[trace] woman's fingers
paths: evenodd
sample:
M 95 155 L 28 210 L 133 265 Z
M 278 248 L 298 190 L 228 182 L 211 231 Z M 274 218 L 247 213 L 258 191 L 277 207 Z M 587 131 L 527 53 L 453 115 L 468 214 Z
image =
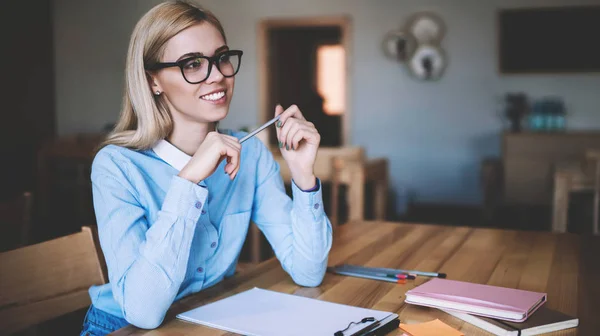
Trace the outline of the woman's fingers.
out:
M 228 173 L 231 179 L 235 178 L 239 169 L 240 155 L 240 151 L 236 148 L 232 146 L 225 146 L 226 151 L 227 161 L 228 162 L 225 168 L 226 173 Z
M 228 136 L 223 138 L 223 141 L 227 144 L 235 148 L 240 151 L 241 151 L 242 146 L 239 142 L 239 139 L 235 137 L 231 136 Z
M 239 144 L 239 140 L 235 137 L 223 136 L 221 139 L 221 147 L 220 151 L 221 155 L 225 157 L 227 162 L 224 168 L 225 173 L 229 174 L 231 179 L 232 179 L 236 176 L 239 169 L 240 160 L 241 144 Z
M 283 107 L 279 104 L 277 104 L 275 110 L 275 115 L 274 115 L 275 117 L 283 113 L 284 111 Z
M 294 151 L 299 148 L 300 142 L 304 140 L 310 143 L 317 143 L 320 136 L 316 130 L 317 129 L 306 127 L 299 127 L 293 135 L 290 136 L 291 140 L 291 147 Z
M 309 131 L 313 131 L 318 133 L 316 129 L 312 123 L 307 121 L 292 118 L 287 120 L 287 121 L 280 130 L 278 136 L 279 141 L 282 143 L 282 147 L 284 147 L 289 150 L 290 149 L 298 149 L 298 142 L 294 143 L 294 137 L 297 132 L 302 129 Z M 311 139 L 315 137 L 312 135 Z
M 281 113 L 281 116 L 277 124 L 280 128 L 281 127 L 286 124 L 287 120 L 291 118 L 302 120 L 306 120 L 300 110 L 296 105 L 291 105 L 290 107 Z

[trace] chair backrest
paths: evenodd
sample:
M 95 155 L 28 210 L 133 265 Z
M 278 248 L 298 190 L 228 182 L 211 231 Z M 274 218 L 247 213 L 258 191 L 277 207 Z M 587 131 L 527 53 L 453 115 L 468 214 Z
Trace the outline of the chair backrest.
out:
M 364 148 L 360 147 L 326 147 L 319 149 L 317 162 L 315 162 L 315 172 L 320 169 L 324 171 L 330 176 L 331 186 L 330 206 L 329 217 L 333 227 L 335 229 L 339 223 L 339 212 L 340 184 L 346 182 L 343 175 L 353 171 L 352 167 L 362 170 L 366 161 Z M 348 196 L 348 202 L 356 204 L 346 204 L 350 207 L 358 207 L 362 206 L 364 198 L 364 188 L 362 179 L 352 183 L 356 183 L 355 188 L 361 191 L 354 199 Z
M 33 245 L 6 252 L 0 254 L 0 334 L 14 332 L 83 308 L 90 304 L 88 290 L 90 286 L 103 284 L 107 283 L 106 270 L 103 258 L 98 246 L 94 228 L 88 227 L 83 227 L 81 232 Z
M 600 165 L 600 149 L 587 149 L 585 153 L 585 160 L 587 167 L 586 167 L 592 175 L 595 175 L 597 170 L 597 166 Z
M 24 246 L 28 244 L 30 240 L 30 235 L 32 226 L 33 208 L 33 196 L 31 192 L 24 192 L 17 197 L 7 201 L 0 202 L 0 252 L 6 251 Z
M 364 147 L 358 147 L 350 146 L 348 147 L 327 147 L 319 148 L 314 168 L 315 172 L 323 172 L 323 175 L 332 176 L 336 169 L 342 169 L 338 165 L 342 165 L 346 162 L 352 162 L 356 161 L 361 162 L 365 159 Z
M 335 173 L 334 165 L 334 159 L 343 159 L 353 161 L 360 161 L 364 160 L 365 155 L 363 147 L 321 147 L 318 151 L 314 166 L 314 174 L 324 181 L 330 181 Z M 285 164 L 278 148 L 271 148 L 271 151 L 276 161 L 279 161 L 280 171 L 284 182 L 289 183 L 291 180 L 291 173 L 287 164 Z

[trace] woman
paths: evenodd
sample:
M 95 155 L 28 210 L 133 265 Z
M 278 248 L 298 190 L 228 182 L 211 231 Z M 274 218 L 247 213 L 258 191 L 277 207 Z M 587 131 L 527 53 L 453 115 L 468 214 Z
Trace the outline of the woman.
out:
M 95 158 L 92 168 L 93 198 L 102 249 L 107 262 L 110 284 L 90 288 L 92 303 L 85 320 L 82 335 L 103 335 L 130 323 L 140 328 L 155 328 L 161 324 L 168 309 L 174 301 L 213 285 L 233 274 L 251 219 L 263 231 L 285 270 L 299 286 L 318 286 L 324 277 L 331 240 L 331 225 L 323 210 L 320 183 L 312 171 L 320 139 L 318 132 L 297 107 L 276 107 L 274 115 L 282 115 L 276 127 L 281 152 L 292 174 L 293 201 L 286 195 L 279 169 L 270 152 L 256 137 L 240 144 L 239 140 L 244 134 L 236 132 L 218 132 L 215 124 L 227 116 L 234 89 L 234 77 L 239 69 L 242 52 L 228 48 L 220 22 L 209 12 L 185 1 L 159 4 L 142 17 L 134 29 L 127 56 L 126 87 L 120 120 Z

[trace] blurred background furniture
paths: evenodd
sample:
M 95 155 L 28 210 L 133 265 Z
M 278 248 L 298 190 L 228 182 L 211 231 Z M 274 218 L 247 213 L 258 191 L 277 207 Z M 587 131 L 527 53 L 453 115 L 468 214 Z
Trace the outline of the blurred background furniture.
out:
M 383 158 L 368 160 L 361 158 L 349 158 L 342 156 L 335 156 L 332 160 L 333 171 L 331 180 L 332 184 L 330 219 L 334 228 L 340 223 L 339 191 L 342 184 L 348 186 L 347 203 L 350 209 L 348 221 L 364 220 L 365 188 L 365 183 L 372 182 L 374 189 L 374 198 L 372 203 L 374 211 L 374 217 L 378 220 L 385 220 L 387 207 L 386 208 L 389 178 L 388 177 L 388 163 L 387 159 Z
M 557 163 L 554 174 L 554 187 L 552 227 L 552 232 L 567 232 L 568 214 L 570 199 L 570 195 L 575 192 L 594 191 L 594 185 L 593 178 L 588 162 L 566 161 L 568 162 Z
M 575 222 L 571 231 L 587 232 L 592 211 L 588 211 L 588 197 L 595 190 L 592 154 L 600 149 L 600 132 L 586 131 L 546 132 L 526 132 L 515 133 L 505 132 L 502 136 L 502 156 L 498 158 L 486 158 L 481 163 L 481 182 L 483 198 L 482 211 L 483 222 L 490 225 L 509 228 L 503 223 L 511 223 L 513 229 L 551 230 L 561 232 L 567 229 L 567 223 L 569 216 Z M 594 206 L 595 218 L 599 207 Z M 569 201 L 573 211 L 569 214 Z M 598 203 L 596 195 L 593 202 Z
M 595 169 L 594 176 L 594 201 L 593 205 L 594 209 L 593 221 L 593 233 L 596 235 L 600 234 L 600 171 L 600 149 L 591 149 L 586 152 L 586 156 L 588 160 L 594 162 Z
M 0 252 L 3 252 L 27 245 L 30 241 L 33 212 L 33 194 L 28 191 L 17 195 L 17 197 L 7 201 L 0 202 Z
M 504 195 L 503 199 L 506 204 L 540 205 L 552 205 L 554 167 L 558 164 L 568 161 L 579 161 L 587 149 L 600 148 L 600 132 L 524 132 L 520 133 L 504 133 L 502 156 L 504 174 L 503 183 Z
M 9 334 L 38 324 L 86 307 L 91 303 L 88 292 L 89 286 L 107 283 L 107 273 L 103 257 L 100 251 L 95 228 L 83 226 L 80 232 L 45 242 L 16 249 L 11 251 L 0 253 L 0 287 L 2 291 L 0 298 L 0 334 Z
M 347 202 L 349 209 L 348 220 L 364 220 L 365 183 L 372 182 L 375 188 L 375 196 L 373 202 L 373 207 L 376 219 L 385 220 L 388 184 L 387 160 L 382 158 L 372 159 L 366 159 L 364 149 L 360 147 L 344 146 L 346 147 L 324 147 L 319 149 L 314 167 L 314 173 L 323 182 L 336 182 L 332 186 L 332 196 L 330 200 L 332 206 L 331 215 L 337 221 L 338 214 L 337 212 L 339 185 L 345 185 L 347 189 Z M 285 161 L 276 147 L 272 152 L 280 167 L 282 177 L 285 183 L 291 183 L 291 173 Z
M 598 224 L 598 214 L 600 167 L 600 150 L 590 149 L 585 152 L 585 156 L 579 161 L 570 161 L 557 164 L 554 175 L 554 195 L 553 212 L 552 231 L 557 232 L 568 232 L 568 215 L 571 193 L 576 192 L 592 192 L 594 196 L 593 205 L 592 234 L 600 234 Z
M 97 148 L 106 134 L 98 133 L 91 134 L 78 134 L 56 138 L 52 141 L 45 143 L 38 153 L 37 180 L 38 180 L 37 201 L 40 217 L 40 222 L 51 222 L 53 226 L 41 225 L 36 228 L 43 239 L 54 238 L 79 231 L 80 223 L 96 223 L 93 209 L 90 174 L 92 162 Z

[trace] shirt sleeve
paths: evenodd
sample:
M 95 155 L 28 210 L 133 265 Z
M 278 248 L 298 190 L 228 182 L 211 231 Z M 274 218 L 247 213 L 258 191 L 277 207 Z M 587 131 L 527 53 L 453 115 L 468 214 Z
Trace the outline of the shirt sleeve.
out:
M 278 164 L 274 159 L 271 153 L 260 141 L 256 139 L 256 147 L 258 152 L 257 185 L 254 198 L 252 219 L 265 235 L 285 271 L 289 273 L 292 278 L 298 285 L 311 287 L 319 285 L 322 281 L 327 267 L 328 255 L 332 242 L 332 231 L 331 224 L 323 209 L 322 188 L 304 192 L 292 181 L 292 191 L 293 201 L 286 193 Z M 316 181 L 319 186 L 321 181 Z
M 115 299 L 120 306 L 125 319 L 136 327 L 151 329 L 161 324 L 167 311 L 173 302 L 184 279 L 191 245 L 195 227 L 208 194 L 207 189 L 177 176 L 173 177 L 161 208 L 155 221 L 150 224 L 135 188 L 130 181 L 127 170 L 128 162 L 121 162 L 101 151 L 94 161 L 92 169 L 92 183 L 93 199 L 100 241 L 107 264 L 110 282 Z

